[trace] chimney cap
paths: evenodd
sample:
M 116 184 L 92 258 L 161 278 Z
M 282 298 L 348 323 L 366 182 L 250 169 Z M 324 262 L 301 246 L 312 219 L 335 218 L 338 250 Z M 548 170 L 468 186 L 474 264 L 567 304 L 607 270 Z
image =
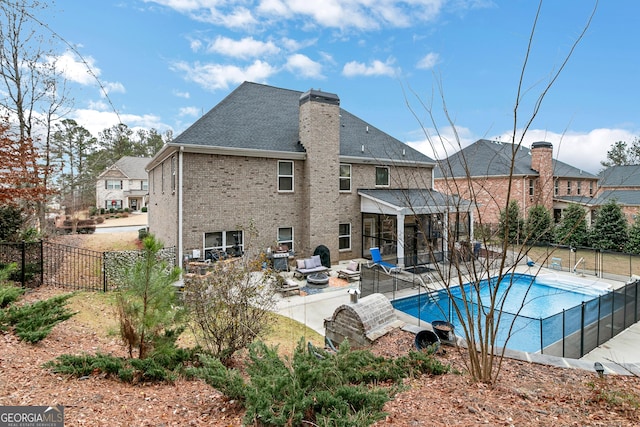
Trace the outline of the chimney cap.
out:
M 553 147 L 552 143 L 544 141 L 539 141 L 537 142 L 533 142 L 531 145 L 531 149 L 542 148 L 553 148 Z
M 301 95 L 299 101 L 300 105 L 308 101 L 312 101 L 330 104 L 339 105 L 340 101 L 338 95 L 336 94 L 321 91 L 321 90 L 310 89 Z

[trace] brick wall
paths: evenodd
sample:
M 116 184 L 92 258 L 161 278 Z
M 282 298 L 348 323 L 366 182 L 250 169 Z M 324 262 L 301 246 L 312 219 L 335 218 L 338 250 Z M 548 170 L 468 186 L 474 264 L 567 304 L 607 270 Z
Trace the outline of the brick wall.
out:
M 324 98 L 316 100 L 313 96 L 307 96 L 303 94 L 300 101 L 299 120 L 299 132 L 300 142 L 307 152 L 307 159 L 304 166 L 307 190 L 303 213 L 308 225 L 308 232 L 304 237 L 303 245 L 312 250 L 319 245 L 327 245 L 334 264 L 339 257 L 338 243 L 339 217 L 340 207 L 338 203 L 339 174 L 340 130 L 340 119 L 339 98 Z

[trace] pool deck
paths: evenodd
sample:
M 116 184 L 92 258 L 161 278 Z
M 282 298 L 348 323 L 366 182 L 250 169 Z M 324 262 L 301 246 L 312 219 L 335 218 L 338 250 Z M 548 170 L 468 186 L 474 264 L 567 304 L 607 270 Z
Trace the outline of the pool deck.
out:
M 515 359 L 561 367 L 593 370 L 594 362 L 601 362 L 605 368 L 605 374 L 640 375 L 640 322 L 633 325 L 604 344 L 595 349 L 580 359 L 571 359 L 534 353 L 529 353 L 510 350 L 506 350 L 506 356 Z M 332 317 L 335 310 L 342 305 L 350 303 L 351 296 L 348 291 L 359 287 L 359 282 L 352 282 L 349 286 L 333 290 L 329 289 L 313 295 L 292 295 L 278 298 L 277 306 L 275 311 L 300 322 L 324 336 L 325 332 L 324 323 L 325 319 Z M 420 325 L 416 324 L 416 319 L 396 311 L 400 319 L 406 322 L 406 329 L 413 332 L 425 328 L 425 321 Z M 614 288 L 618 288 L 625 283 L 597 278 L 589 278 L 595 281 L 609 283 Z M 526 266 L 517 268 L 517 272 L 527 273 L 531 272 Z M 563 273 L 568 277 L 577 277 L 569 273 Z

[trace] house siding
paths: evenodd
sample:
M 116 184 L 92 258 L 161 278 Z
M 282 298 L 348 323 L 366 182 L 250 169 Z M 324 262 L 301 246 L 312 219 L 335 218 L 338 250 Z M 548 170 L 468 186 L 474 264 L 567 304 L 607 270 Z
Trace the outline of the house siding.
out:
M 170 174 L 170 168 L 171 158 L 169 157 L 155 168 L 149 172 L 149 187 L 151 204 L 148 207 L 148 222 L 150 231 L 167 247 L 173 247 L 178 245 L 178 231 L 177 227 L 178 221 L 177 213 L 178 201 L 177 192 L 171 191 Z M 176 171 L 179 177 L 179 170 Z

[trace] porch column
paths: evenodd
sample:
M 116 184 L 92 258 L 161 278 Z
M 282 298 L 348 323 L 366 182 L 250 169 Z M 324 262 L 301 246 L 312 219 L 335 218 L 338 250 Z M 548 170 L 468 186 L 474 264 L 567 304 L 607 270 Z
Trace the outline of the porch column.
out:
M 397 252 L 398 264 L 401 268 L 405 266 L 404 257 L 405 259 L 405 253 L 404 249 L 405 245 L 404 238 L 404 231 L 405 215 L 401 213 L 398 213 L 397 218 Z

